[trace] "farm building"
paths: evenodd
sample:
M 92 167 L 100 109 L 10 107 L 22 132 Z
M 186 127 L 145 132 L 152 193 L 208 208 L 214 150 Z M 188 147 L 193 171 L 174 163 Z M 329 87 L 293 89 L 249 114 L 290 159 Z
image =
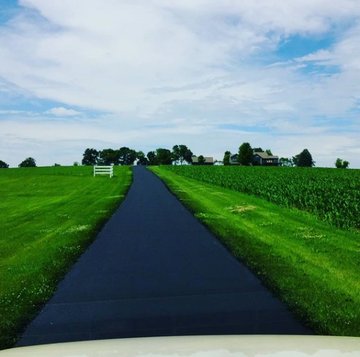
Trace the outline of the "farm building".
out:
M 200 163 L 199 164 L 198 158 L 197 156 L 193 156 L 192 159 L 192 165 L 214 165 L 214 161 L 213 157 L 204 157 L 205 161 L 206 162 Z
M 231 154 L 229 160 L 230 164 L 239 164 L 237 161 L 238 154 Z
M 279 160 L 278 156 L 270 155 L 269 155 L 265 152 L 254 152 L 252 165 L 257 166 L 278 166 L 279 162 Z M 240 165 L 237 161 L 238 154 L 231 154 L 229 160 L 230 164 L 235 165 Z
M 278 166 L 279 162 L 279 160 L 278 156 L 270 155 L 269 155 L 265 152 L 255 152 L 253 158 L 253 165 L 268 166 Z

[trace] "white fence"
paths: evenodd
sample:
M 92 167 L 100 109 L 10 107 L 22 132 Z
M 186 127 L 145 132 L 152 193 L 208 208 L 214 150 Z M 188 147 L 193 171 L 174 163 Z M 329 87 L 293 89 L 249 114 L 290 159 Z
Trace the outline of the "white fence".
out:
M 94 166 L 94 176 L 96 176 L 96 174 L 106 174 L 110 175 L 110 178 L 113 177 L 113 166 Z

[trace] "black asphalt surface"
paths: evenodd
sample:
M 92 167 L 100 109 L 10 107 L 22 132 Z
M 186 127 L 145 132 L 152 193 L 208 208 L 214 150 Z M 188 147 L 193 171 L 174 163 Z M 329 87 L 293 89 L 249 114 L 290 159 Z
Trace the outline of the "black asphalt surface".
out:
M 234 258 L 193 216 L 168 190 L 162 181 L 144 167 L 135 167 L 133 183 L 125 200 L 103 229 L 97 238 L 59 285 L 57 291 L 41 312 L 27 328 L 17 345 L 24 346 L 50 343 L 100 339 L 151 336 L 215 334 L 313 334 L 295 320 L 280 301 L 272 296 L 269 292 L 251 272 Z

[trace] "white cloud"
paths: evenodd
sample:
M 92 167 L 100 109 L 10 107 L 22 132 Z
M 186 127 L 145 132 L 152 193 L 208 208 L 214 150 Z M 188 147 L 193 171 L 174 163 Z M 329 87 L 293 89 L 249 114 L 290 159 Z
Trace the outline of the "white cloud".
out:
M 135 111 L 141 114 L 150 113 L 163 103 L 179 96 L 163 96 L 147 93 L 146 89 L 169 84 L 181 86 L 229 73 L 227 66 L 233 66 L 235 60 L 238 66 L 255 53 L 275 48 L 281 36 L 298 33 L 317 33 L 325 31 L 334 23 L 338 23 L 359 12 L 355 1 L 342 1 L 340 8 L 337 1 L 330 4 L 324 1 L 225 1 L 220 4 L 213 0 L 194 2 L 139 1 L 135 2 L 108 0 L 105 5 L 101 0 L 55 0 L 50 2 L 43 0 L 23 0 L 21 4 L 36 9 L 55 26 L 61 26 L 55 29 L 32 17 L 21 17 L 13 21 L 13 31 L 8 31 L 3 39 L 6 50 L 0 61 L 3 76 L 21 87 L 25 87 L 39 97 L 52 99 L 69 104 L 111 111 Z M 267 35 L 272 31 L 279 35 Z M 200 90 L 197 95 L 205 96 Z
M 36 113 L 24 111 L 22 110 L 0 110 L 0 115 L 16 115 L 20 114 L 32 116 L 30 115 L 36 115 Z
M 75 161 L 81 161 L 84 150 L 88 147 L 93 147 L 99 150 L 127 146 L 146 153 L 159 147 L 171 148 L 174 144 L 186 143 L 196 155 L 203 154 L 221 160 L 226 149 L 236 153 L 242 142 L 249 141 L 253 146 L 271 150 L 275 155 L 290 157 L 299 153 L 305 148 L 309 149 L 318 165 L 332 167 L 337 157 L 350 161 L 352 167 L 360 167 L 359 153 L 360 147 L 357 133 L 349 132 L 335 134 L 329 132 L 324 128 L 308 128 L 299 124 L 282 121 L 274 122 L 272 127 L 267 128 L 262 132 L 258 132 L 251 128 L 247 130 L 238 130 L 220 129 L 216 126 L 201 122 L 190 124 L 186 121 L 179 119 L 156 126 L 148 127 L 127 125 L 123 126 L 121 122 L 115 121 L 116 117 L 112 116 L 105 116 L 98 122 L 72 122 L 65 121 L 52 123 L 41 120 L 29 123 L 26 119 L 10 120 L 1 122 L 0 145 L 1 159 L 12 166 L 16 166 L 26 157 L 31 156 L 35 158 L 38 165 L 52 165 L 57 162 L 63 165 L 70 165 Z M 181 140 L 186 136 L 186 141 Z
M 110 117 L 101 117 L 96 125 L 81 121 L 70 127 L 55 122 L 44 115 L 41 130 L 38 123 L 23 123 L 26 110 L 13 113 L 3 111 L 3 115 L 12 115 L 3 132 L 29 140 L 86 143 L 97 142 L 99 133 L 109 143 L 125 143 L 137 149 L 142 145 L 150 149 L 168 143 L 170 147 L 177 143 L 184 143 L 203 154 L 220 155 L 232 145 L 236 149 L 244 138 L 248 135 L 260 146 L 262 140 L 272 150 L 277 142 L 275 127 L 287 138 L 290 152 L 292 142 L 302 143 L 307 137 L 314 138 L 313 150 L 321 152 L 321 145 L 316 145 L 316 139 L 334 140 L 333 150 L 328 149 L 322 156 L 324 164 L 339 150 L 338 141 L 350 140 L 353 151 L 358 149 L 347 133 L 332 136 L 328 132 L 337 128 L 326 125 L 319 129 L 317 121 L 338 118 L 359 123 L 359 118 L 353 110 L 360 96 L 360 47 L 358 43 L 360 31 L 356 24 L 360 17 L 359 0 L 248 0 L 197 0 L 168 1 L 164 0 L 51 0 L 21 0 L 24 10 L 6 26 L 0 27 L 0 65 L 1 95 L 11 87 L 11 93 L 31 95 L 37 101 L 48 99 L 63 104 L 44 113 L 60 117 L 85 115 L 66 106 L 115 113 Z M 276 65 L 263 66 L 263 61 L 275 57 L 274 53 L 282 40 L 293 36 L 325 36 L 330 30 L 337 42 L 330 48 L 315 51 L 297 59 L 282 61 Z M 232 124 L 245 127 L 274 128 L 266 134 L 240 134 L 216 129 L 220 124 Z M 323 66 L 338 66 L 338 73 L 323 74 Z M 170 128 L 146 129 L 142 127 L 169 124 Z M 297 129 L 302 133 L 297 137 L 293 134 Z
M 45 114 L 49 114 L 57 116 L 77 116 L 83 114 L 80 112 L 76 111 L 72 109 L 67 109 L 63 107 L 55 107 L 57 108 L 53 108 L 45 112 Z
M 324 50 L 322 49 L 314 53 L 311 53 L 307 55 L 300 58 L 294 59 L 299 62 L 313 61 L 320 62 L 329 61 L 335 58 L 334 54 L 333 54 L 328 50 Z

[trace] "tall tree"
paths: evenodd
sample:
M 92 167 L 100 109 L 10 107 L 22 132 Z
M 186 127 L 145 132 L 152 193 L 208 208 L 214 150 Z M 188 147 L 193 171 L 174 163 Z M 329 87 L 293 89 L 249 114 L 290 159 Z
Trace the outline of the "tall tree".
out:
M 191 164 L 192 162 L 192 160 L 193 154 L 191 150 L 187 150 L 183 156 L 185 162 L 188 162 L 186 163 Z
M 5 168 L 9 168 L 9 165 L 5 162 L 1 160 L 0 161 L 0 169 Z
M 299 158 L 300 154 L 298 154 L 296 155 L 291 158 L 292 166 L 298 166 Z
M 243 165 L 250 165 L 253 161 L 253 150 L 248 142 L 244 142 L 239 148 L 239 153 L 237 159 L 238 162 Z
M 87 148 L 83 154 L 82 165 L 86 165 L 91 166 L 97 165 L 99 158 L 99 152 L 95 149 L 91 148 Z
M 270 149 L 267 149 L 266 151 L 267 155 L 272 156 L 273 155 Z
M 30 157 L 27 158 L 18 165 L 18 167 L 36 167 L 36 162 L 34 158 Z
M 180 161 L 180 145 L 174 145 L 172 149 L 172 153 L 174 161 L 175 161 L 175 164 Z
M 155 151 L 151 151 L 147 153 L 148 164 L 151 165 L 155 165 L 157 164 L 156 159 L 157 159 L 156 157 L 156 153 Z
M 119 163 L 122 165 L 133 165 L 133 164 L 136 159 L 136 151 L 128 148 L 129 147 L 121 147 L 119 151 Z
M 174 161 L 179 161 L 181 165 L 185 162 L 190 163 L 192 162 L 192 157 L 193 153 L 191 151 L 186 145 L 174 145 L 172 151 Z
M 99 156 L 98 163 L 101 165 L 117 165 L 119 164 L 120 154 L 119 150 L 114 150 L 110 148 L 109 149 L 105 149 L 99 152 Z
M 167 149 L 163 148 L 160 148 L 156 149 L 156 164 L 159 165 L 171 165 L 173 160 L 173 155 L 171 151 Z
M 312 156 L 308 150 L 306 149 L 305 149 L 299 154 L 298 159 L 297 166 L 300 167 L 310 167 L 315 166 L 315 162 L 313 161 Z
M 231 155 L 230 151 L 225 151 L 223 161 L 223 165 L 230 165 L 230 157 Z

